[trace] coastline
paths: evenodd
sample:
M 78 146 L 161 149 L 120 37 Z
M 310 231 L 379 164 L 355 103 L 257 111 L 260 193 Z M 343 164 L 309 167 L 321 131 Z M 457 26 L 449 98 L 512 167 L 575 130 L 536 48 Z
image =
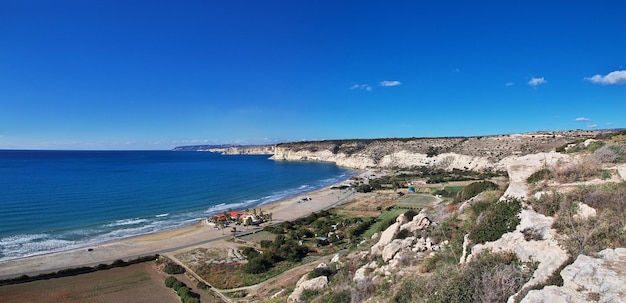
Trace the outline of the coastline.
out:
M 109 264 L 118 259 L 126 260 L 147 255 L 164 253 L 198 246 L 232 237 L 231 233 L 218 230 L 207 224 L 203 219 L 193 225 L 152 233 L 94 245 L 90 249 L 82 248 L 10 260 L 0 262 L 0 279 L 12 278 L 25 274 L 29 276 L 57 271 L 62 269 L 85 266 L 95 266 L 99 264 Z M 271 203 L 257 206 L 265 212 L 271 212 L 273 216 L 272 222 L 279 222 L 293 220 L 311 213 L 332 207 L 352 195 L 353 191 L 332 189 L 328 187 Z M 254 230 L 242 230 L 242 232 L 250 232 Z M 345 180 L 336 184 L 346 183 Z M 305 197 L 312 198 L 303 201 Z

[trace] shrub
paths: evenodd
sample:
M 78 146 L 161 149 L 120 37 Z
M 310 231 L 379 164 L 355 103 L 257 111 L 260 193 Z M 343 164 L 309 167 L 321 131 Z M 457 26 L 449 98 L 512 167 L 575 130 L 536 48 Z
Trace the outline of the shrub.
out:
M 464 187 L 462 191 L 459 194 L 459 198 L 461 201 L 470 199 L 471 198 L 486 190 L 494 190 L 498 189 L 498 185 L 492 182 L 488 181 L 478 181 L 480 182 L 475 182 L 468 185 Z
M 241 251 L 241 252 L 247 259 L 251 259 L 256 257 L 260 255 L 260 254 L 255 248 L 251 247 L 244 247 Z
M 594 155 L 600 162 L 605 163 L 615 163 L 618 158 L 618 154 L 615 149 L 611 147 L 618 147 L 615 145 L 606 145 L 594 151 Z
M 373 187 L 371 185 L 367 184 L 361 184 L 356 187 L 356 191 L 360 193 L 368 193 L 372 191 L 373 189 Z
M 475 243 L 482 243 L 499 239 L 504 233 L 513 231 L 520 221 L 518 215 L 521 210 L 521 202 L 514 198 L 508 198 L 507 200 L 491 203 L 488 209 L 485 210 L 477 219 L 475 225 L 471 228 L 469 238 Z
M 176 281 L 179 281 L 175 278 L 176 277 L 170 276 L 165 280 L 165 283 L 166 287 L 170 288 L 174 288 L 173 287 Z
M 111 267 L 123 267 L 127 265 L 127 264 L 124 260 L 118 259 L 119 260 L 115 260 L 111 265 Z
M 310 279 L 316 278 L 322 276 L 326 276 L 328 277 L 334 274 L 336 272 L 332 270 L 333 269 L 327 267 L 325 268 L 318 268 L 320 267 L 316 268 L 313 271 L 309 272 L 308 277 Z
M 190 292 L 189 288 L 185 286 L 178 288 L 177 292 L 176 290 L 178 296 L 182 299 L 188 296 Z
M 550 170 L 546 168 L 540 170 L 535 172 L 528 177 L 526 181 L 528 182 L 526 183 L 532 184 L 545 180 L 548 175 L 549 177 L 550 171 Z
M 266 257 L 262 256 L 258 256 L 258 257 L 248 260 L 244 268 L 244 272 L 252 274 L 257 274 L 262 273 L 267 271 L 273 266 L 273 262 Z
M 605 143 L 601 141 L 592 141 L 586 146 L 586 150 L 590 152 L 594 152 L 601 148 L 601 147 L 605 146 Z
M 404 216 L 408 219 L 406 220 L 410 221 L 412 220 L 414 216 L 418 214 L 418 212 L 414 210 L 408 210 L 408 211 L 404 213 Z
M 521 231 L 524 236 L 524 239 L 527 241 L 532 241 L 530 240 L 538 241 L 543 240 L 543 236 L 540 230 L 539 230 L 532 228 L 528 227 L 530 228 L 525 228 L 525 229 Z
M 529 202 L 532 206 L 533 210 L 541 214 L 548 216 L 554 216 L 558 211 L 560 207 L 561 201 L 563 197 L 559 192 L 554 191 L 550 193 L 546 193 L 542 195 L 538 198 L 533 198 L 529 199 Z
M 413 233 L 406 229 L 401 229 L 394 235 L 394 239 L 404 239 L 413 236 Z
M 185 271 L 184 267 L 172 262 L 168 262 L 164 268 L 163 271 L 168 274 L 181 274 L 185 272 Z
M 177 292 L 181 287 L 185 287 L 185 284 L 178 280 L 174 281 L 174 282 L 172 286 L 172 289 Z

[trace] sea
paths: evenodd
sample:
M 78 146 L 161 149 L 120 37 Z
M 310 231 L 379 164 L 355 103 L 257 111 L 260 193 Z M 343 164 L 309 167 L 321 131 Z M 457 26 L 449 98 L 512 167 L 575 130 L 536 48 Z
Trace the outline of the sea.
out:
M 182 151 L 40 151 L 0 150 L 0 261 L 9 260 L 95 245 L 101 243 L 195 224 L 200 220 L 228 209 L 239 210 L 252 208 L 326 187 L 356 175 L 357 171 L 341 168 L 333 164 L 314 162 L 273 161 L 266 155 L 224 155 L 208 152 Z

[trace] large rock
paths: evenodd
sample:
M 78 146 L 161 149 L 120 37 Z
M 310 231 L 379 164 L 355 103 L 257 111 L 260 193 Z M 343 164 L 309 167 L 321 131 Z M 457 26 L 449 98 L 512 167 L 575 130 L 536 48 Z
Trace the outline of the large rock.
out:
M 426 228 L 432 224 L 432 221 L 427 217 L 423 214 L 421 213 L 416 215 L 415 215 L 410 222 L 405 223 L 401 225 L 400 230 L 407 230 L 412 233 L 418 230 L 421 230 Z
M 372 261 L 371 263 L 368 263 L 364 265 L 358 269 L 356 271 L 353 278 L 353 281 L 358 282 L 364 280 L 368 277 L 368 273 L 372 272 L 374 269 L 378 268 L 378 265 L 376 261 Z
M 324 288 L 328 285 L 328 278 L 325 276 L 320 276 L 309 280 L 305 280 L 301 282 L 299 281 L 297 286 L 292 293 L 288 298 L 287 302 L 302 302 L 302 295 L 304 291 L 311 290 L 320 290 Z
M 584 255 L 580 255 L 573 264 L 566 267 L 561 273 L 564 282 L 562 287 L 554 286 L 547 286 L 540 290 L 531 290 L 521 302 L 526 303 L 553 302 L 571 303 L 578 302 L 626 302 L 626 248 L 605 249 L 599 253 L 600 257 L 596 258 Z
M 385 246 L 382 252 L 382 257 L 385 262 L 389 262 L 395 255 L 397 253 L 401 250 L 405 248 L 411 247 L 412 244 L 415 239 L 414 237 L 407 237 L 409 238 L 401 239 L 396 239 L 391 242 Z
M 587 219 L 591 217 L 595 217 L 597 213 L 595 209 L 582 202 L 578 202 L 577 213 L 572 217 L 575 219 Z
M 384 247 L 392 241 L 394 236 L 398 231 L 401 224 L 397 222 L 387 228 L 381 235 L 378 242 L 371 247 L 371 253 L 374 257 L 375 256 L 381 255 L 384 248 Z

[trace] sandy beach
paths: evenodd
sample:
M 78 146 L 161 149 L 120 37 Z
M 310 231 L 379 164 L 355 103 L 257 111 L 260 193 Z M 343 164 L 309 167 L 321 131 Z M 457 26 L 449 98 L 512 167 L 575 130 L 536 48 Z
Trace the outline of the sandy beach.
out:
M 200 220 L 197 224 L 190 226 L 104 243 L 91 247 L 91 252 L 86 248 L 77 249 L 0 262 L 0 279 L 15 277 L 25 274 L 32 275 L 57 271 L 61 269 L 84 266 L 94 266 L 100 264 L 109 264 L 118 259 L 127 260 L 142 256 L 173 251 L 205 244 L 232 237 L 230 230 L 217 230 L 214 226 L 206 224 L 205 220 Z M 272 213 L 273 222 L 281 222 L 295 219 L 332 206 L 342 201 L 352 195 L 352 191 L 326 188 L 320 190 L 258 207 L 265 213 Z M 303 201 L 305 197 L 312 198 Z

